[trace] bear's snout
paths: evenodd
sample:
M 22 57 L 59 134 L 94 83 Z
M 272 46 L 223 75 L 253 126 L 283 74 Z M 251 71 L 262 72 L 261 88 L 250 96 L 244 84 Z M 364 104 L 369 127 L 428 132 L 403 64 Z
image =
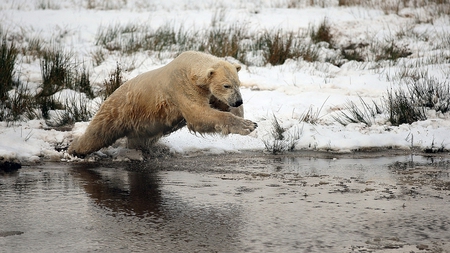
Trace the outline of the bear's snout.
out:
M 238 107 L 243 104 L 243 103 L 242 99 L 240 99 L 238 100 L 229 106 L 235 107 Z

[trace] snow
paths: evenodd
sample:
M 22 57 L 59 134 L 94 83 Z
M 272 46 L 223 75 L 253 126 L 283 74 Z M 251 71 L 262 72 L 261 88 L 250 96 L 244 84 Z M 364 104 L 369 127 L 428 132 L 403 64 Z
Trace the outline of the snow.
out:
M 386 95 L 386 91 L 398 84 L 393 80 L 404 70 L 433 58 L 448 55 L 450 50 L 441 46 L 438 38 L 449 35 L 450 27 L 448 16 L 436 17 L 434 22 L 419 22 L 428 18 L 429 13 L 424 9 L 404 8 L 396 14 L 386 14 L 381 10 L 358 7 L 342 7 L 332 4 L 325 8 L 310 6 L 289 9 L 280 1 L 195 1 L 166 1 L 156 4 L 141 0 L 117 1 L 90 1 L 98 4 L 96 8 L 86 8 L 87 2 L 78 0 L 52 1 L 35 1 L 16 0 L 0 2 L 0 21 L 5 32 L 31 37 L 36 36 L 52 40 L 73 53 L 80 59 L 89 62 L 92 54 L 97 49 L 95 36 L 101 27 L 133 23 L 142 24 L 154 29 L 168 23 L 188 29 L 202 30 L 208 27 L 215 16 L 223 12 L 223 23 L 245 22 L 246 26 L 255 31 L 282 29 L 286 31 L 305 31 L 326 19 L 330 22 L 337 45 L 396 39 L 413 53 L 405 60 L 398 61 L 397 65 L 369 62 L 364 63 L 348 62 L 339 67 L 325 62 L 307 62 L 300 60 L 288 60 L 285 64 L 277 66 L 244 66 L 239 74 L 242 84 L 241 90 L 244 99 L 245 117 L 258 123 L 258 129 L 248 136 L 231 135 L 225 137 L 217 135 L 200 136 L 183 129 L 161 139 L 159 143 L 176 153 L 202 152 L 209 153 L 240 152 L 246 150 L 265 151 L 265 143 L 271 142 L 271 130 L 275 116 L 295 145 L 295 150 L 311 150 L 347 152 L 369 148 L 393 148 L 402 149 L 440 147 L 450 150 L 450 123 L 449 116 L 430 111 L 429 119 L 408 125 L 391 126 L 383 116 L 370 126 L 360 123 L 355 123 L 343 126 L 333 120 L 333 115 L 350 101 L 360 104 L 360 100 L 380 102 Z M 57 151 L 61 147 L 67 147 L 73 138 L 82 134 L 89 122 L 76 123 L 72 131 L 60 131 L 49 128 L 42 119 L 11 124 L 0 122 L 0 158 L 28 161 L 72 159 L 63 151 Z M 124 56 L 111 53 L 100 66 L 90 66 L 91 81 L 98 88 L 119 60 L 124 66 L 134 66 L 123 75 L 127 80 L 139 74 L 162 66 L 174 58 L 169 54 L 162 58 L 142 52 L 131 56 Z M 20 72 L 21 79 L 29 83 L 29 87 L 35 87 L 40 80 L 39 60 L 22 59 Z M 428 74 L 443 81 L 448 78 L 449 63 L 422 64 L 419 68 L 428 70 Z M 301 122 L 302 116 L 309 110 L 318 114 L 316 123 Z M 76 95 L 73 91 L 63 90 L 57 95 L 62 98 Z M 98 108 L 99 98 L 86 102 L 91 109 Z M 323 45 L 321 58 L 334 51 Z M 414 36 L 398 36 L 403 31 L 413 31 Z M 44 4 L 54 7 L 45 9 L 37 7 Z M 420 12 L 420 21 L 413 17 Z

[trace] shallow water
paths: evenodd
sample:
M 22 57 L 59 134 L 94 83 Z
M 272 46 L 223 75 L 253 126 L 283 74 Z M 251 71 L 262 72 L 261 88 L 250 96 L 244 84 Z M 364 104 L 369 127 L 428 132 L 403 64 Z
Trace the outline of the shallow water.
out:
M 50 164 L 22 168 L 18 172 L 0 174 L 0 252 L 254 252 L 408 252 L 423 249 L 429 252 L 450 252 L 450 166 L 448 161 L 406 156 L 364 159 L 330 159 L 283 157 L 235 157 L 231 155 L 175 158 L 169 161 L 107 166 L 91 164 Z

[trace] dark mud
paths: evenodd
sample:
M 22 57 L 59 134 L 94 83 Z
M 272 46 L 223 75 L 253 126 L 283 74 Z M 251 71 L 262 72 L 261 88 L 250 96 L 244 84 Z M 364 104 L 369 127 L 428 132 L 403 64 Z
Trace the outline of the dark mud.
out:
M 415 156 L 375 156 L 371 154 L 358 156 L 326 154 L 311 156 L 304 153 L 281 156 L 246 153 L 244 154 L 175 156 L 154 158 L 146 162 L 110 163 L 50 163 L 37 166 L 25 166 L 17 171 L 0 173 L 0 252 L 271 252 L 450 252 L 450 164 L 448 158 Z

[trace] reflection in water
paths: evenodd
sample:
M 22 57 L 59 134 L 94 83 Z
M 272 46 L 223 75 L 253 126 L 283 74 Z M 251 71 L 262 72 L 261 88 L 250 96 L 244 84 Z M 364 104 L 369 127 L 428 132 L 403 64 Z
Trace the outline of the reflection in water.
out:
M 145 235 L 141 240 L 146 240 L 159 238 L 157 244 L 151 247 L 160 247 L 159 252 L 171 252 L 175 249 L 190 249 L 200 247 L 207 251 L 219 251 L 226 248 L 232 249 L 232 241 L 236 241 L 237 232 L 239 228 L 239 207 L 233 204 L 221 203 L 214 206 L 202 206 L 199 199 L 195 199 L 191 203 L 189 198 L 182 198 L 170 191 L 161 189 L 161 184 L 168 188 L 172 185 L 178 186 L 189 185 L 178 178 L 175 182 L 171 179 L 165 181 L 156 173 L 151 168 L 147 168 L 146 172 L 134 172 L 121 169 L 105 168 L 74 168 L 72 172 L 90 198 L 101 208 L 108 211 L 107 213 L 117 218 L 117 222 L 126 227 L 133 223 L 139 226 L 143 226 L 148 230 L 144 232 L 140 229 L 131 233 Z
M 419 244 L 437 252 L 449 250 L 450 213 L 446 212 L 450 203 L 449 163 L 436 164 L 426 161 L 422 164 L 410 164 L 406 158 L 353 159 L 269 158 L 244 159 L 228 157 L 224 165 L 208 164 L 209 157 L 177 161 L 177 168 L 162 165 L 157 170 L 147 163 L 143 168 L 111 168 L 82 164 L 51 164 L 38 167 L 25 167 L 14 173 L 0 174 L 0 252 L 229 252 L 374 252 L 388 248 L 414 252 Z
M 72 170 L 73 174 L 80 182 L 86 192 L 95 203 L 114 212 L 124 212 L 130 215 L 145 216 L 147 215 L 160 214 L 161 198 L 157 177 L 154 173 L 140 173 L 130 172 L 109 168 L 88 169 L 84 168 L 77 168 Z
M 200 199 L 179 197 L 177 191 L 178 187 L 191 188 L 190 182 L 186 182 L 179 178 L 175 180 L 162 176 L 148 168 L 148 172 L 133 172 L 122 169 L 108 168 L 89 168 L 78 166 L 72 168 L 51 165 L 38 168 L 23 168 L 19 172 L 0 175 L 0 252 L 35 252 L 87 252 L 91 251 L 176 252 L 190 252 L 194 249 L 200 252 L 217 252 L 227 248 L 233 251 L 234 243 L 238 241 L 237 236 L 240 225 L 240 207 L 234 203 L 220 202 L 213 205 L 206 204 Z

